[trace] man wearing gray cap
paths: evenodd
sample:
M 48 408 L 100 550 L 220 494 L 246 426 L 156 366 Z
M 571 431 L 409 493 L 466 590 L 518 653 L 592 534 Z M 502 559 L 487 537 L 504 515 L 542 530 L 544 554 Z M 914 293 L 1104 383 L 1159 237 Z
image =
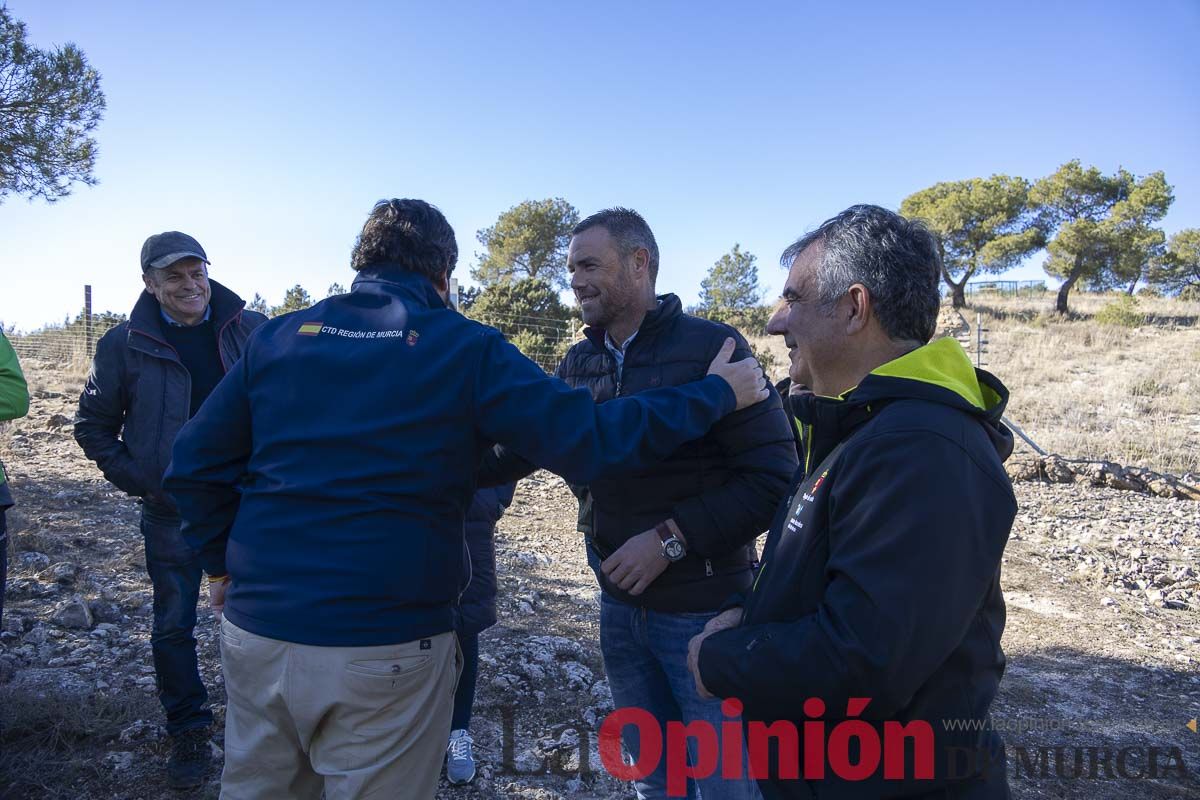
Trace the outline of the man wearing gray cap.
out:
M 145 289 L 126 322 L 110 330 L 99 341 L 89 378 L 81 395 L 74 438 L 114 486 L 139 499 L 147 567 L 153 587 L 153 624 L 151 641 L 158 695 L 166 714 L 173 749 L 166 768 L 172 788 L 189 788 L 202 784 L 211 759 L 209 736 L 212 716 L 198 668 L 194 631 L 198 596 L 203 575 L 196 554 L 181 538 L 179 512 L 160 486 L 177 433 L 242 354 L 247 336 L 267 318 L 246 308 L 242 298 L 207 276 L 208 256 L 195 238 L 172 230 L 149 237 L 142 248 L 140 261 Z M 224 576 L 209 576 L 210 582 L 225 580 Z

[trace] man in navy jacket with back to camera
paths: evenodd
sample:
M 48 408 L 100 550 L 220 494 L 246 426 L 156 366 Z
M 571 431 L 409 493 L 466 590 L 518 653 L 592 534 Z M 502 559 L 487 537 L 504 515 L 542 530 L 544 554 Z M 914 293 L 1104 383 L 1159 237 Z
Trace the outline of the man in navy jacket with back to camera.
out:
M 433 797 L 450 726 L 457 657 L 452 618 L 462 570 L 463 522 L 481 455 L 497 442 L 577 483 L 664 457 L 733 411 L 768 397 L 761 370 L 752 359 L 729 363 L 734 343 L 729 341 L 700 381 L 596 406 L 589 394 L 548 376 L 495 331 L 446 308 L 448 279 L 458 257 L 454 232 L 439 210 L 420 200 L 396 199 L 376 204 L 353 250 L 353 291 L 267 322 L 249 341 L 245 355 L 179 436 L 165 486 L 180 506 L 186 539 L 198 550 L 206 573 L 231 575 L 222 627 L 222 653 L 228 697 L 223 798 L 300 797 Z

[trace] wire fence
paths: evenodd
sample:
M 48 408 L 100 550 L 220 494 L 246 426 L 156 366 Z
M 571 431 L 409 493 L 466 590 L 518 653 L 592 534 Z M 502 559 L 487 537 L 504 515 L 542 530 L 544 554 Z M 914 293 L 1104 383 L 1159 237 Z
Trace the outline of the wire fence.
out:
M 8 337 L 22 364 L 30 367 L 83 373 L 88 369 L 100 337 L 125 320 L 125 315 L 110 313 L 93 314 L 88 306 L 90 293 L 85 293 L 85 305 L 72 320 L 69 313 L 63 323 L 46 325 L 30 333 L 12 332 Z M 581 326 L 577 321 L 527 315 L 491 312 L 477 316 L 467 310 L 466 315 L 500 330 L 528 357 L 548 372 L 553 372 L 567 350 L 581 336 Z
M 1037 296 L 1049 291 L 1045 280 L 982 280 L 968 282 L 965 288 L 965 293 L 969 295 L 976 294 L 994 294 L 1006 296 Z M 948 287 L 944 287 L 946 292 L 950 291 Z
M 31 333 L 21 334 L 9 334 L 8 337 L 23 366 L 77 372 L 86 372 L 94 355 L 96 344 L 101 336 L 121 321 L 118 319 L 100 321 L 95 319 L 90 327 L 74 324 L 44 327 Z
M 567 351 L 582 335 L 582 326 L 576 321 L 526 315 L 521 315 L 490 312 L 477 316 L 467 309 L 466 316 L 498 329 L 521 351 L 548 373 L 553 373 Z

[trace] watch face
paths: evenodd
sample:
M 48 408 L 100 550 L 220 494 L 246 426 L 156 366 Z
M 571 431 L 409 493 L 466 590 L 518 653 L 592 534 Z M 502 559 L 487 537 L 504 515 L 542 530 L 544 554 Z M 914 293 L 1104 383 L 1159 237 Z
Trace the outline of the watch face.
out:
M 668 540 L 664 544 L 664 553 L 669 560 L 676 561 L 683 558 L 685 554 L 684 548 L 681 542 L 673 538 Z

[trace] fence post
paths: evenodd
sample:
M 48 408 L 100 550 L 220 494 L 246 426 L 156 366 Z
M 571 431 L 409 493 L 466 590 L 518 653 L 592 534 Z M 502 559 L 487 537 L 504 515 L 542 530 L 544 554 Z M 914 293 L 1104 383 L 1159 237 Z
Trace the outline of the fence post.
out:
M 85 285 L 84 290 L 84 316 L 85 338 L 87 355 L 90 360 L 93 356 L 93 328 L 92 305 L 92 289 L 91 285 Z
M 985 367 L 984 356 L 985 347 L 989 341 L 983 337 L 987 330 L 982 324 L 982 316 L 981 312 L 977 312 L 976 337 L 976 367 L 981 368 Z

